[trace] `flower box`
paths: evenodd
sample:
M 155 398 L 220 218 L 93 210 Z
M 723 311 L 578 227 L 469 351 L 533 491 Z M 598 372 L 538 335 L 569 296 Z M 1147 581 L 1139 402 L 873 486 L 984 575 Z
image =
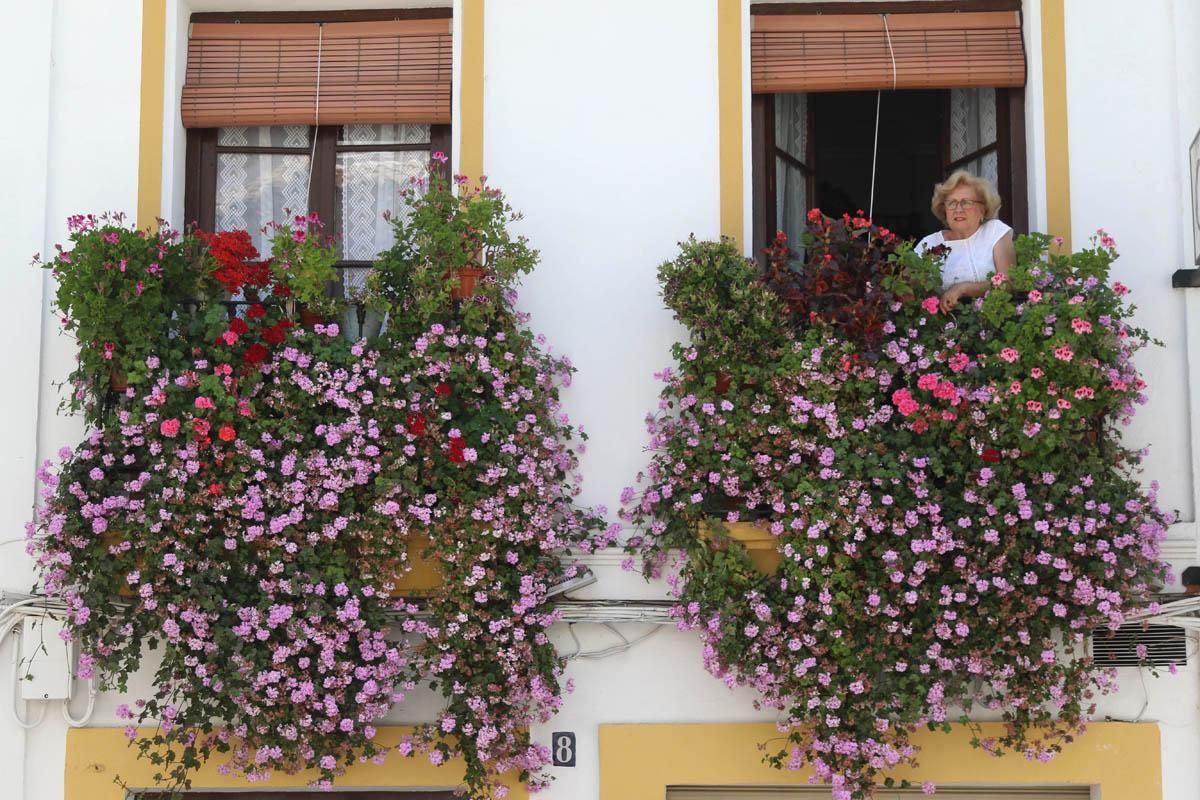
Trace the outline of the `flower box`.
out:
M 766 528 L 756 523 L 744 522 L 731 523 L 714 521 L 714 523 L 702 523 L 700 529 L 700 537 L 719 541 L 723 536 L 740 544 L 745 548 L 756 570 L 761 574 L 767 576 L 775 574 L 782 561 L 778 538 Z
M 430 545 L 429 537 L 422 535 L 413 535 L 409 542 L 409 570 L 395 579 L 395 586 L 391 593 L 392 597 L 417 597 L 428 595 L 442 584 L 444 578 L 441 562 L 436 558 L 426 558 L 422 554 Z

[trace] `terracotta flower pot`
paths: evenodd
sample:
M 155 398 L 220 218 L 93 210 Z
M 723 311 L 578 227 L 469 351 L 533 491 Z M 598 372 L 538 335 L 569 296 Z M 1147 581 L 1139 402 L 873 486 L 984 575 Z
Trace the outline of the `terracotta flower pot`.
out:
M 119 371 L 114 367 L 110 370 L 109 381 L 109 387 L 112 392 L 119 394 L 124 394 L 128 387 L 128 376 L 125 372 Z
M 451 287 L 451 297 L 455 300 L 464 300 L 474 295 L 476 286 L 479 281 L 486 273 L 484 269 L 476 267 L 458 267 L 450 269 L 447 274 L 456 279 L 457 283 Z
M 732 375 L 727 370 L 719 369 L 716 375 L 716 381 L 714 389 L 717 395 L 724 395 L 730 390 L 732 379 Z
M 301 325 L 306 328 L 311 329 L 318 324 L 326 324 L 328 321 L 324 316 L 306 306 L 301 305 L 299 308 L 299 320 Z

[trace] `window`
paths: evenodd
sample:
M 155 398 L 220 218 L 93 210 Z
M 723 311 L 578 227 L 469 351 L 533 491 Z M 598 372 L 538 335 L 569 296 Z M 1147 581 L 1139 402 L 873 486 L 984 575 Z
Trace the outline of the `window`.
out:
M 315 211 L 339 239 L 344 290 L 362 287 L 370 260 L 391 245 L 391 227 L 383 215 L 400 211 L 397 198 L 412 178 L 421 176 L 432 152 L 450 152 L 449 125 L 356 123 L 331 126 L 237 126 L 189 130 L 185 218 L 206 230 L 245 229 L 251 233 L 259 250 L 266 253 L 266 237 L 260 230 L 270 221 L 287 221 L 288 215 Z
M 905 237 L 921 237 L 939 226 L 928 207 L 933 185 L 957 168 L 990 178 L 1004 201 L 1001 216 L 1019 232 L 1027 229 L 1026 167 L 1024 143 L 1024 57 L 1017 1 L 993 0 L 985 11 L 948 1 L 944 13 L 914 12 L 900 4 L 870 3 L 870 13 L 847 13 L 847 4 L 754 5 L 751 41 L 753 190 L 753 245 L 758 253 L 780 229 L 795 243 L 805 227 L 805 211 L 816 206 L 831 215 L 872 211 L 875 221 Z
M 261 252 L 266 252 L 265 224 L 303 213 L 316 212 L 339 241 L 344 291 L 362 287 L 369 263 L 392 243 L 392 229 L 384 214 L 402 212 L 397 200 L 411 179 L 421 176 L 432 152 L 450 153 L 451 31 L 449 8 L 376 11 L 193 14 L 191 21 L 186 76 L 181 105 L 184 124 L 188 128 L 185 195 L 185 220 L 207 230 L 247 229 Z

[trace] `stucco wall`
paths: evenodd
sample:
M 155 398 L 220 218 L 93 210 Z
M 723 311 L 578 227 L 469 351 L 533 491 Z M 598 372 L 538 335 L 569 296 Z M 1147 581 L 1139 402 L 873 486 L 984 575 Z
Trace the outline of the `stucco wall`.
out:
M 681 333 L 658 298 L 655 269 L 689 233 L 712 238 L 719 230 L 719 198 L 716 0 L 608 0 L 598 3 L 551 0 L 486 0 L 483 156 L 488 174 L 528 216 L 521 226 L 544 258 L 520 294 L 536 328 L 580 368 L 565 405 L 592 436 L 584 461 L 585 501 L 615 506 L 620 490 L 644 463 L 643 415 L 656 403 L 654 372 L 669 363 L 669 346 Z M 7 392 L 3 393 L 3 539 L 20 536 L 33 494 L 33 464 L 79 436 L 79 422 L 56 415 L 58 395 L 52 384 L 67 374 L 74 350 L 49 313 L 43 275 L 24 266 L 30 254 L 64 239 L 66 215 L 77 211 L 134 210 L 137 199 L 141 3 L 136 0 L 99 4 L 76 0 L 3 1 L 22 27 L 3 56 L 22 78 L 12 87 L 24 124 L 3 127 L 6 159 L 13 155 L 5 209 L 13 223 L 3 245 L 0 293 L 13 299 L 5 324 Z M 1128 436 L 1154 445 L 1146 476 L 1160 478 L 1166 503 L 1194 520 L 1191 386 L 1184 344 L 1190 335 L 1183 293 L 1169 288 L 1170 272 L 1192 261 L 1186 206 L 1185 148 L 1200 124 L 1200 53 L 1189 40 L 1200 27 L 1200 7 L 1191 0 L 1142 0 L 1134 14 L 1125 0 L 1066 0 L 1066 26 L 1072 217 L 1077 246 L 1095 227 L 1106 226 L 1122 247 L 1117 276 L 1135 290 L 1145 325 L 1168 344 L 1141 362 L 1151 384 L 1151 403 Z M 773 716 L 753 710 L 751 692 L 728 690 L 703 672 L 695 637 L 666 628 L 622 654 L 572 662 L 569 672 L 578 687 L 555 722 L 534 731 L 545 742 L 553 730 L 574 730 L 579 738 L 578 767 L 562 770 L 549 798 L 579 800 L 598 796 L 597 725 L 616 722 L 769 721 Z M 1102 715 L 1162 721 L 1165 798 L 1185 800 L 1200 782 L 1199 669 L 1194 661 L 1179 674 L 1156 679 L 1125 669 L 1121 695 L 1103 701 Z M 177 220 L 182 210 L 183 133 L 177 111 L 187 19 L 192 10 L 396 7 L 386 0 L 289 3 L 282 0 L 170 0 L 167 15 L 162 211 Z M 63 720 L 52 707 L 45 723 L 26 735 L 0 713 L 0 767 L 11 797 L 26 800 L 62 797 Z M 1032 222 L 1044 221 L 1046 187 L 1041 151 L 1039 1 L 1025 4 L 1030 70 L 1028 126 Z M 663 590 L 619 569 L 620 556 L 609 552 L 591 560 L 601 580 L 580 597 L 660 597 Z M 0 587 L 24 589 L 31 579 L 19 547 L 0 548 Z M 427 720 L 437 709 L 437 699 L 423 694 L 392 716 L 394 722 Z M 1178 525 L 1171 551 L 1181 564 L 1195 556 L 1194 525 Z M 581 625 L 575 629 L 587 651 L 619 642 L 604 627 Z M 92 724 L 115 725 L 116 696 L 103 696 Z M 564 629 L 556 632 L 565 653 L 576 648 Z M 631 638 L 648 629 L 624 625 Z

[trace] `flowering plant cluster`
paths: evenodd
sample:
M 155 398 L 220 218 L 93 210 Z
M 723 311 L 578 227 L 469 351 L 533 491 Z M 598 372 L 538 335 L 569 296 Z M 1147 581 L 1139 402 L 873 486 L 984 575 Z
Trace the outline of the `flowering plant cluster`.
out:
M 1031 758 L 1048 759 L 1085 726 L 1096 694 L 1111 689 L 1113 676 L 1090 663 L 1085 639 L 1094 626 L 1117 627 L 1164 574 L 1158 547 L 1170 518 L 1134 477 L 1141 454 L 1122 447 L 1112 425 L 1128 420 L 1144 386 L 1129 358 L 1150 340 L 1130 323 L 1122 285 L 1107 283 L 1115 245 L 1103 232 L 1090 248 L 1070 256 L 1047 255 L 1048 238 L 1037 234 L 1017 240 L 1018 264 L 982 298 L 953 317 L 938 313 L 938 264 L 900 244 L 885 267 L 909 288 L 888 306 L 874 343 L 849 336 L 838 312 L 798 329 L 768 370 L 754 366 L 755 382 L 740 381 L 740 363 L 726 363 L 734 378 L 722 394 L 702 372 L 712 368 L 708 339 L 677 347 L 678 367 L 664 371 L 659 413 L 648 418 L 652 459 L 639 491 L 626 489 L 622 517 L 640 530 L 628 543 L 652 573 L 670 572 L 680 626 L 700 631 L 706 668 L 728 683 L 754 686 L 764 705 L 779 709 L 787 744 L 768 756 L 775 766 L 812 769 L 816 780 L 833 784 L 835 798 L 868 798 L 893 767 L 916 764 L 915 730 L 944 727 L 978 706 L 1003 715 L 1005 734 L 975 743 L 995 754 L 1014 749 Z M 733 535 L 748 518 L 774 539 L 782 560 L 772 574 L 761 574 Z
M 766 283 L 784 300 L 791 324 L 800 330 L 818 321 L 834 327 L 842 337 L 864 345 L 872 345 L 880 340 L 892 304 L 912 291 L 904 280 L 903 261 L 892 258 L 900 243 L 890 230 L 873 225 L 860 211 L 855 217 L 845 213 L 839 220 L 830 218 L 813 208 L 807 215 L 806 229 L 796 251 L 790 247 L 786 235 L 780 230 L 766 252 Z
M 144 360 L 172 333 L 171 311 L 180 298 L 192 296 L 195 280 L 179 236 L 164 224 L 150 232 L 128 228 L 122 214 L 75 215 L 68 219 L 70 246 L 56 245 L 56 255 L 43 264 L 36 255 L 33 261 L 51 271 L 58 284 L 54 305 L 61 314 L 62 328 L 75 336 L 79 343 L 76 368 L 68 381 L 74 389 L 66 403 L 69 408 L 91 414 L 90 403 L 113 388 L 123 388 L 127 383 L 139 384 L 145 380 Z
M 481 281 L 470 293 L 473 302 L 464 303 L 460 313 L 467 319 L 486 315 L 486 308 L 512 289 L 516 281 L 535 267 L 539 256 L 525 237 L 513 234 L 509 225 L 521 218 L 500 190 L 487 184 L 485 176 L 473 187 L 465 176 L 447 176 L 447 158 L 443 153 L 435 152 L 423 178 L 414 178 L 403 193 L 404 211 L 391 217 L 395 244 L 382 254 L 367 284 L 375 304 L 388 308 L 398 324 L 435 314 L 459 286 L 461 270 L 476 272 Z
M 270 281 L 270 266 L 267 260 L 260 260 L 259 253 L 246 230 L 222 231 L 210 233 L 198 229 L 194 232 L 196 237 L 207 246 L 209 256 L 215 264 L 209 271 L 211 278 L 225 292 L 231 295 L 239 295 L 248 289 L 255 292 L 267 286 Z
M 319 314 L 333 315 L 340 310 L 339 305 L 328 292 L 328 287 L 339 279 L 335 266 L 339 256 L 332 236 L 324 232 L 324 225 L 314 211 L 306 215 L 295 215 L 291 222 L 269 224 L 267 228 L 271 235 L 272 257 L 268 263 L 276 286 L 286 287 L 288 296 Z
M 272 267 L 273 281 L 259 299 L 235 317 L 220 302 L 200 309 L 177 334 L 183 345 L 143 358 L 145 379 L 107 410 L 84 441 L 41 469 L 43 503 L 30 529 L 30 550 L 37 559 L 45 591 L 66 602 L 71 635 L 81 644 L 79 673 L 124 691 L 148 648 L 161 650 L 152 695 L 119 710 L 143 754 L 161 767 L 158 780 L 181 789 L 204 760 L 225 753 L 223 768 L 260 781 L 275 771 L 316 770 L 316 785 L 329 786 L 349 764 L 399 755 L 427 757 L 436 764 L 461 756 L 471 797 L 504 796 L 501 774 L 511 772 L 535 789 L 545 784 L 549 750 L 529 740 L 528 726 L 548 719 L 561 703 L 563 662 L 546 636 L 556 618 L 546 592 L 579 569 L 562 558 L 573 544 L 585 549 L 606 537 L 599 514 L 576 506 L 579 436 L 559 407 L 558 392 L 573 372 L 568 360 L 551 355 L 507 297 L 488 296 L 467 319 L 448 301 L 372 343 L 343 341 L 337 325 L 293 326 L 286 312 L 288 274 Z M 445 699 L 441 714 L 392 749 L 378 743 L 377 725 L 420 684 L 430 684 Z M 417 557 L 439 565 L 442 581 L 424 597 L 398 596 L 400 583 Z M 153 735 L 139 739 L 138 724 L 156 724 Z

